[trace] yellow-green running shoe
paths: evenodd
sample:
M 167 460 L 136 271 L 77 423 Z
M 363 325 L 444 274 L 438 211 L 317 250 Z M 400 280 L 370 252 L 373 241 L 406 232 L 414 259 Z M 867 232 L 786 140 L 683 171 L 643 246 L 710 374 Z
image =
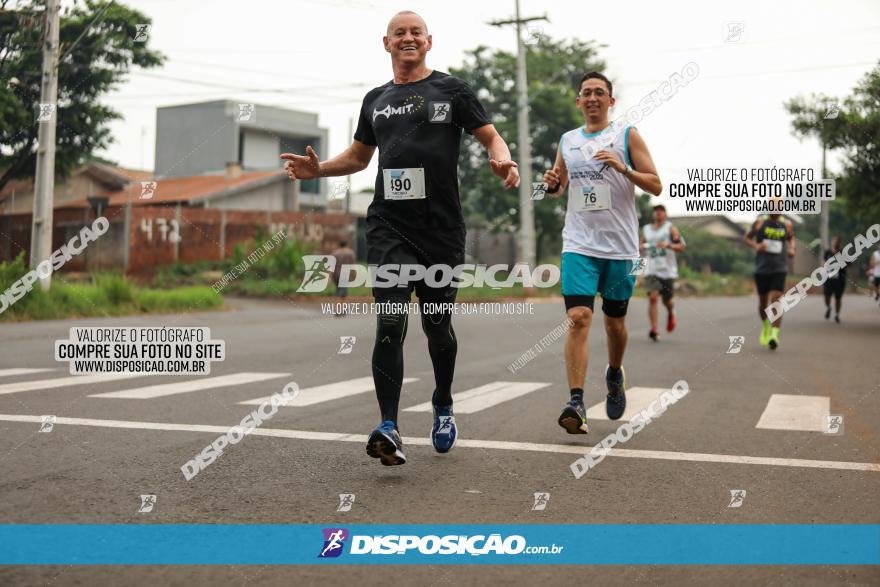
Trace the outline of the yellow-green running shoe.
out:
M 779 327 L 771 327 L 770 334 L 768 342 L 769 348 L 774 351 L 779 345 Z
M 770 321 L 764 320 L 760 337 L 759 341 L 761 346 L 768 346 L 769 342 L 771 325 L 770 327 Z

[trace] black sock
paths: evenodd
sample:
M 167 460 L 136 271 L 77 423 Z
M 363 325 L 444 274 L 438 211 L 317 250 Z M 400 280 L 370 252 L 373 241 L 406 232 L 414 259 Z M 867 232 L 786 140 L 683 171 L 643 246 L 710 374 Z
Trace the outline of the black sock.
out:
M 571 388 L 570 393 L 571 401 L 576 401 L 583 402 L 583 395 L 584 393 L 582 388 Z
M 608 365 L 608 375 L 615 377 L 619 374 L 620 370 L 620 367 L 616 368 L 612 366 Z

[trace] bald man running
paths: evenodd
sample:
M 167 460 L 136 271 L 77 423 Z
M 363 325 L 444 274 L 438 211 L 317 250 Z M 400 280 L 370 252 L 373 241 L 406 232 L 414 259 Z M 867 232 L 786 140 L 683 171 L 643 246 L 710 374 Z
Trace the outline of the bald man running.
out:
M 367 257 L 369 265 L 413 264 L 427 267 L 438 263 L 453 267 L 464 262 L 465 228 L 459 197 L 457 168 L 462 130 L 471 134 L 487 149 L 492 172 L 503 180 L 507 189 L 519 186 L 517 165 L 512 161 L 507 144 L 497 132 L 470 86 L 465 81 L 426 67 L 426 54 L 432 47 L 432 38 L 422 17 L 407 10 L 392 17 L 382 44 L 390 55 L 394 79 L 366 93 L 352 144 L 339 156 L 320 162 L 313 148 L 308 146 L 306 155 L 282 154 L 288 174 L 292 180 L 347 175 L 366 169 L 377 147 L 379 151 L 379 167 L 375 183 L 375 194 L 367 216 Z M 453 286 L 431 287 L 424 280 L 401 287 L 373 287 L 374 298 L 387 310 L 377 315 L 377 331 L 372 360 L 372 371 L 382 421 L 369 436 L 366 453 L 388 466 L 406 463 L 398 427 L 398 407 L 403 375 L 403 346 L 409 315 L 389 308 L 405 308 L 414 289 L 422 305 L 421 324 L 427 338 L 436 383 L 433 395 L 434 419 L 430 437 L 435 450 L 444 454 L 454 446 L 458 432 L 453 412 L 451 390 L 458 343 L 451 325 L 451 313 L 432 313 L 427 305 L 454 303 L 457 291 Z

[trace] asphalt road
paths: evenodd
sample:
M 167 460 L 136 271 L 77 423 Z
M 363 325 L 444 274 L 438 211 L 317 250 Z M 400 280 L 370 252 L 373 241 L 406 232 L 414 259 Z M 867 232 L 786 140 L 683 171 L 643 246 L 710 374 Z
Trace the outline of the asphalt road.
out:
M 448 455 L 436 455 L 427 443 L 431 413 L 405 410 L 429 400 L 434 384 L 424 336 L 414 320 L 406 343 L 405 376 L 417 379 L 404 385 L 400 423 L 409 463 L 388 469 L 364 454 L 363 438 L 379 420 L 372 390 L 330 400 L 309 389 L 369 376 L 375 318 L 367 316 L 330 317 L 313 304 L 234 300 L 232 312 L 6 324 L 0 327 L 0 520 L 4 523 L 569 523 L 880 523 L 880 308 L 864 294 L 846 295 L 841 325 L 825 320 L 820 298 L 811 297 L 785 315 L 780 349 L 773 351 L 758 346 L 759 323 L 754 298 L 678 299 L 678 329 L 649 342 L 645 299 L 632 300 L 628 322 L 630 339 L 625 361 L 629 386 L 646 398 L 685 379 L 691 392 L 579 480 L 568 469 L 573 460 L 621 424 L 594 418 L 589 436 L 567 436 L 555 421 L 568 396 L 563 363 L 563 341 L 539 342 L 565 318 L 560 300 L 533 304 L 534 315 L 468 315 L 453 320 L 459 342 L 454 393 L 494 384 L 499 390 L 535 388 L 511 399 L 484 388 L 471 413 L 457 413 L 462 442 Z M 377 584 L 385 582 L 477 585 L 493 580 L 519 584 L 570 584 L 572 577 L 609 584 L 659 584 L 878 585 L 880 573 L 876 567 L 281 567 L 0 567 L 3 584 L 95 585 L 160 583 L 171 585 Z M 67 337 L 71 326 L 161 326 L 210 326 L 212 338 L 225 340 L 227 360 L 214 363 L 209 377 L 249 373 L 272 374 L 259 381 L 171 393 L 150 398 L 96 397 L 92 395 L 195 380 L 195 376 L 154 376 L 93 383 L 15 388 L 16 383 L 69 377 L 66 365 L 54 360 L 53 341 Z M 219 435 L 205 425 L 227 430 L 257 406 L 238 403 L 275 394 L 293 380 L 317 403 L 286 407 L 188 482 L 179 468 Z M 605 335 L 598 318 L 591 333 L 586 401 L 589 406 L 604 401 Z M 813 428 L 830 414 L 842 416 L 843 433 L 829 434 Z M 507 367 L 537 343 L 542 351 L 513 374 Z M 143 493 L 157 496 L 152 512 L 138 513 Z M 338 512 L 340 493 L 356 495 L 351 511 Z M 544 511 L 532 510 L 536 491 L 551 494 Z M 351 353 L 339 355 L 340 337 L 357 337 Z M 58 417 L 51 432 L 40 432 L 42 414 Z M 728 353 L 731 335 L 745 337 L 740 353 Z M 731 490 L 746 491 L 740 507 L 731 507 Z M 11 369 L 47 369 L 22 374 Z

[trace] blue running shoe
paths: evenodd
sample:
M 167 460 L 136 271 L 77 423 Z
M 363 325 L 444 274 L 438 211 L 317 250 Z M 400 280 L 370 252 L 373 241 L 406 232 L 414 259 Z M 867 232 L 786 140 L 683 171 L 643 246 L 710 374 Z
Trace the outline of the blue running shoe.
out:
M 453 411 L 451 406 L 443 407 L 433 406 L 433 423 L 431 431 L 431 438 L 432 444 L 435 450 L 440 453 L 445 453 L 453 448 L 457 439 L 457 428 Z
M 606 413 L 610 420 L 617 420 L 621 418 L 626 408 L 626 397 L 625 393 L 626 385 L 625 372 L 623 366 L 621 366 L 617 377 L 610 377 L 610 366 L 607 366 L 605 375 L 608 392 L 606 399 Z
M 366 451 L 369 456 L 375 458 L 379 458 L 382 464 L 386 466 L 402 465 L 406 462 L 406 458 L 403 452 L 403 443 L 395 424 L 393 421 L 383 421 L 379 426 L 372 431 L 367 442 Z
M 558 420 L 559 425 L 565 429 L 568 434 L 587 434 L 589 431 L 586 418 L 586 410 L 583 401 L 572 400 L 567 404 Z

